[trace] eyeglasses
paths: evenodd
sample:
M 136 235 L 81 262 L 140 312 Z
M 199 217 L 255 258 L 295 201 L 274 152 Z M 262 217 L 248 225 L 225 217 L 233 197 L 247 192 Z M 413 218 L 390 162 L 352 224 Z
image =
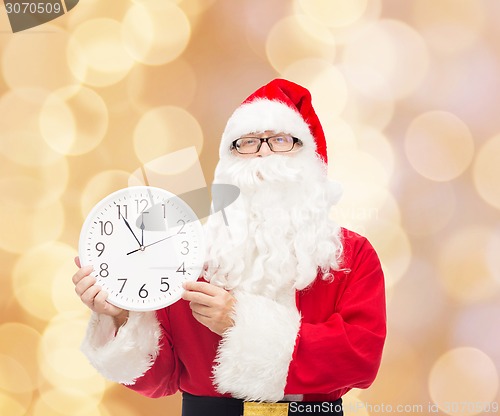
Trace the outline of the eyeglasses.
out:
M 299 139 L 287 134 L 281 134 L 265 138 L 249 136 L 242 137 L 232 142 L 231 146 L 231 150 L 235 150 L 241 154 L 251 154 L 258 153 L 261 147 L 263 142 L 266 142 L 272 152 L 288 152 L 292 150 L 296 144 L 302 145 L 302 143 Z

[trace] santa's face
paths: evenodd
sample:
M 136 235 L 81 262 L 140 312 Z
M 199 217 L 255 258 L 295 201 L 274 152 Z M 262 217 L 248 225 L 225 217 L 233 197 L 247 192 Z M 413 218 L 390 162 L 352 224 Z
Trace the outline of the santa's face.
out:
M 302 150 L 302 146 L 298 145 L 285 152 L 273 152 L 264 141 L 256 153 L 242 154 L 233 148 L 231 155 L 220 160 L 215 173 L 215 182 L 236 185 L 240 190 L 240 197 L 225 210 L 227 225 L 219 214 L 211 216 L 206 225 L 208 249 L 208 269 L 206 277 L 213 283 L 229 289 L 243 290 L 277 299 L 284 293 L 305 287 L 315 279 L 319 267 L 328 270 L 337 266 L 341 248 L 338 233 L 339 227 L 329 220 L 329 209 L 339 192 L 334 192 L 326 176 L 325 167 L 318 157 Z M 279 133 L 266 131 L 261 134 L 251 135 L 257 139 L 271 137 Z

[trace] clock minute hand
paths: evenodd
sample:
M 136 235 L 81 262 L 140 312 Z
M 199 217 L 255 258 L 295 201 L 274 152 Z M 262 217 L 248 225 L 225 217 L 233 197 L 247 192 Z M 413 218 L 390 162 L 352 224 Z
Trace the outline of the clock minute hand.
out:
M 140 247 L 141 246 L 142 248 L 142 245 L 133 231 L 130 225 L 127 220 L 123 217 L 122 217 L 126 225 L 131 232 L 134 237 L 138 243 Z
M 142 221 L 140 226 L 141 230 L 141 244 L 139 245 L 143 246 L 144 244 L 144 231 L 145 227 L 144 220 L 144 213 L 142 213 L 142 218 L 141 216 Z
M 174 235 L 171 235 L 162 239 L 156 241 L 145 246 L 141 246 L 140 248 L 127 253 L 127 255 L 129 255 L 138 251 L 144 251 L 144 249 L 155 244 L 159 243 L 176 235 L 177 234 L 172 234 Z

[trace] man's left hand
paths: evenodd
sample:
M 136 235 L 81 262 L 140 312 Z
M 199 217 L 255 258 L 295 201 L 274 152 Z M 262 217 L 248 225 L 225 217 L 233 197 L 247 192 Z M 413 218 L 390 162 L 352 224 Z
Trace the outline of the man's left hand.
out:
M 222 335 L 226 330 L 234 325 L 234 323 L 231 317 L 233 310 L 235 299 L 230 293 L 224 289 L 206 282 L 185 282 L 183 286 L 185 290 L 181 298 L 190 302 L 190 307 L 192 311 L 194 318 L 199 322 L 217 334 Z

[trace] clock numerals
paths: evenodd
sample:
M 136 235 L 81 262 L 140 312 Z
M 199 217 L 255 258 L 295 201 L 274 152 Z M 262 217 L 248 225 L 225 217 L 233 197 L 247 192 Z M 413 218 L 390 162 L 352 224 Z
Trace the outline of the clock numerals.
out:
M 189 254 L 189 242 L 187 241 L 182 241 L 183 248 L 181 252 L 180 253 L 181 255 L 185 255 Z
M 178 230 L 177 234 L 186 234 L 185 230 L 184 232 L 183 230 L 186 224 L 186 221 L 185 221 L 181 219 L 180 218 L 177 222 L 177 224 L 180 224 L 181 226 L 182 227 Z
M 161 292 L 168 292 L 170 288 L 170 284 L 168 282 L 168 277 L 161 277 L 161 285 L 159 286 L 163 286 L 160 289 Z
M 178 300 L 182 293 L 182 283 L 186 280 L 197 279 L 202 268 L 204 248 L 202 227 L 195 215 L 183 201 L 166 191 L 150 187 L 141 186 L 127 188 L 114 192 L 96 205 L 88 216 L 80 234 L 80 256 L 83 263 L 93 265 L 94 269 L 92 274 L 108 294 L 108 301 L 112 304 L 125 309 L 135 311 L 153 310 L 170 305 Z
M 177 272 L 182 273 L 184 276 L 186 272 L 184 261 L 178 268 L 176 271 Z
M 102 263 L 101 262 L 100 267 L 99 275 L 104 278 L 109 276 L 108 264 L 106 263 Z
M 149 212 L 145 210 L 147 209 L 149 204 L 147 199 L 135 199 L 136 205 L 136 210 L 137 214 L 147 213 Z
M 170 278 L 166 277 L 161 277 L 159 291 L 164 293 L 169 291 L 170 289 L 170 284 L 168 280 Z M 145 299 L 149 296 L 149 292 L 146 288 L 146 284 L 143 284 L 139 289 L 138 294 L 141 298 Z M 124 290 L 127 284 L 128 280 L 128 278 L 117 278 L 117 280 L 121 285 L 119 289 L 118 293 L 122 293 Z
M 128 205 L 125 205 L 127 204 L 121 205 L 117 204 L 118 214 L 118 220 L 120 220 L 122 218 L 128 219 Z
M 100 230 L 101 236 L 106 235 L 110 236 L 113 232 L 113 223 L 110 221 L 99 221 L 100 226 Z
M 97 242 L 95 246 L 96 250 L 99 251 L 98 257 L 100 257 L 103 253 L 105 249 L 105 244 L 101 242 Z
M 145 288 L 146 284 L 143 284 L 139 290 L 138 295 L 143 299 L 147 298 L 149 294 L 149 293 Z
M 128 279 L 126 278 L 120 278 L 116 279 L 119 281 L 123 281 L 122 285 L 119 291 L 119 293 L 123 293 L 122 292 Z

